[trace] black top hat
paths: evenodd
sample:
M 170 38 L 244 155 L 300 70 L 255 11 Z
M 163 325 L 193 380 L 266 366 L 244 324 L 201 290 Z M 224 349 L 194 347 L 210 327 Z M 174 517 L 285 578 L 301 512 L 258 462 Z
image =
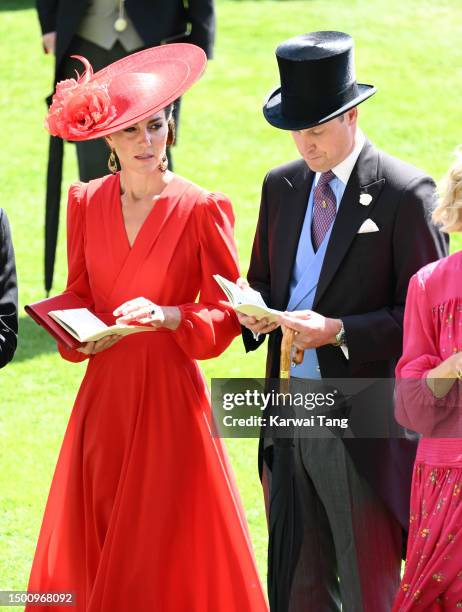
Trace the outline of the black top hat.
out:
M 264 116 L 271 125 L 285 130 L 297 130 L 306 129 L 327 122 L 359 104 L 377 92 L 375 86 L 357 83 L 355 75 L 353 41 L 352 37 L 345 33 L 333 31 L 319 31 L 291 38 L 277 47 L 276 52 L 280 75 L 281 86 L 270 93 L 263 107 Z

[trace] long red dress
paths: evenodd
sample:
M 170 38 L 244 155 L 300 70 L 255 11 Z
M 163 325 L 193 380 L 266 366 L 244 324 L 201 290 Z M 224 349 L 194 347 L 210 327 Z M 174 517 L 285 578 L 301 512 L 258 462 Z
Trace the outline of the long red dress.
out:
M 130 248 L 121 211 L 119 174 L 70 187 L 68 206 L 68 289 L 80 295 L 97 313 L 107 314 L 129 299 L 141 296 L 161 305 L 180 305 L 183 319 L 177 331 L 162 330 L 128 336 L 110 348 L 90 358 L 63 441 L 42 524 L 28 587 L 30 591 L 76 593 L 76 607 L 43 606 L 43 612 L 199 612 L 258 612 L 267 610 L 238 496 L 220 439 L 211 437 L 209 394 L 196 360 L 218 356 L 241 330 L 234 314 L 222 301 L 221 291 L 211 275 L 218 273 L 234 280 L 238 274 L 233 232 L 233 215 L 230 202 L 221 194 L 211 194 L 175 175 L 160 196 Z M 87 358 L 81 353 L 59 348 L 62 356 L 73 362 Z

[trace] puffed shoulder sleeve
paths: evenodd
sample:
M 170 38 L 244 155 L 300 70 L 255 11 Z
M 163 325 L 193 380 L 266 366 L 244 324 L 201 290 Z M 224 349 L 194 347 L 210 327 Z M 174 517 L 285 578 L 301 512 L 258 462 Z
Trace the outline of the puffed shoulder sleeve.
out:
M 199 248 L 201 271 L 201 282 L 198 302 L 179 305 L 182 317 L 180 325 L 174 333 L 175 339 L 186 353 L 193 359 L 208 359 L 219 355 L 226 349 L 234 337 L 240 333 L 240 327 L 235 312 L 224 299 L 224 295 L 212 275 L 219 274 L 234 282 L 239 276 L 237 253 L 233 235 L 234 217 L 231 203 L 223 194 L 207 194 L 199 204 Z
M 89 309 L 93 309 L 93 299 L 89 281 L 85 258 L 85 196 L 86 184 L 82 183 L 73 183 L 69 189 L 67 211 L 67 245 L 68 275 L 66 288 L 65 292 L 72 292 L 80 297 L 87 305 Z M 85 360 L 87 356 L 75 350 L 69 349 L 58 343 L 58 348 L 60 353 L 64 359 L 74 362 L 79 362 Z
M 12 358 L 15 352 L 17 344 L 18 322 L 18 300 L 15 261 L 9 223 L 5 212 L 0 208 L 0 367 L 5 366 Z

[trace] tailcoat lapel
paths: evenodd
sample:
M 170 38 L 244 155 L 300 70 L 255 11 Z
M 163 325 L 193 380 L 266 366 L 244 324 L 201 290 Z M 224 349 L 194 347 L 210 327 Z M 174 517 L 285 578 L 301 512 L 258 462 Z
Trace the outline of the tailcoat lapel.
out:
M 275 232 L 277 259 L 274 266 L 274 274 L 272 274 L 272 297 L 271 302 L 274 308 L 283 309 L 287 308 L 290 281 L 297 251 L 298 244 L 308 203 L 308 199 L 314 177 L 314 173 L 310 171 L 305 162 L 301 160 L 299 169 L 294 175 L 281 177 L 281 186 L 280 197 L 282 201 L 278 209 L 278 214 L 274 221 L 276 228 Z
M 325 256 L 313 304 L 314 311 L 325 292 L 332 281 L 341 263 L 352 243 L 359 229 L 364 221 L 369 218 L 381 191 L 385 183 L 385 179 L 379 177 L 379 156 L 377 151 L 370 142 L 366 141 L 348 182 L 335 220 Z M 368 193 L 372 198 L 370 204 L 365 206 L 360 203 L 360 197 L 361 193 Z

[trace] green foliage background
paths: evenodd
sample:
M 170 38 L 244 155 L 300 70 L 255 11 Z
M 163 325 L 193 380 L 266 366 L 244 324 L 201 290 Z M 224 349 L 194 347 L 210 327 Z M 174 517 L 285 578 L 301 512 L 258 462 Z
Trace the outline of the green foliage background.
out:
M 462 48 L 460 43 L 461 3 L 457 0 L 328 0 L 242 1 L 217 0 L 218 31 L 215 58 L 200 83 L 185 96 L 178 148 L 175 152 L 176 171 L 207 188 L 226 192 L 234 203 L 237 220 L 236 233 L 243 274 L 247 270 L 263 176 L 269 168 L 297 156 L 289 134 L 269 127 L 260 114 L 264 97 L 279 80 L 273 51 L 279 42 L 299 33 L 320 29 L 336 29 L 350 32 L 356 40 L 357 74 L 362 82 L 376 84 L 380 92 L 360 108 L 360 125 L 377 146 L 423 168 L 438 179 L 443 175 L 461 138 Z M 85 366 L 62 362 L 52 341 L 22 314 L 19 347 L 14 363 L 0 373 L 0 590 L 25 588 L 48 489 L 65 427 Z M 45 110 L 44 98 L 50 93 L 54 58 L 42 55 L 38 20 L 31 0 L 2 0 L 0 11 L 0 174 L 0 205 L 7 210 L 12 226 L 17 258 L 21 305 L 44 297 L 42 271 L 44 199 L 47 135 L 42 127 Z M 260 486 L 256 474 L 256 440 L 232 440 L 228 446 L 248 518 L 261 574 L 265 571 L 266 526 Z M 263 373 L 264 351 L 246 356 L 238 338 L 221 358 L 203 364 L 206 376 L 257 376 Z M 66 272 L 64 223 L 61 225 L 55 281 L 56 293 L 64 287 Z M 66 145 L 64 188 L 76 177 L 75 155 L 72 145 Z M 454 239 L 452 249 L 460 247 L 460 239 Z M 66 216 L 64 196 L 62 218 Z

